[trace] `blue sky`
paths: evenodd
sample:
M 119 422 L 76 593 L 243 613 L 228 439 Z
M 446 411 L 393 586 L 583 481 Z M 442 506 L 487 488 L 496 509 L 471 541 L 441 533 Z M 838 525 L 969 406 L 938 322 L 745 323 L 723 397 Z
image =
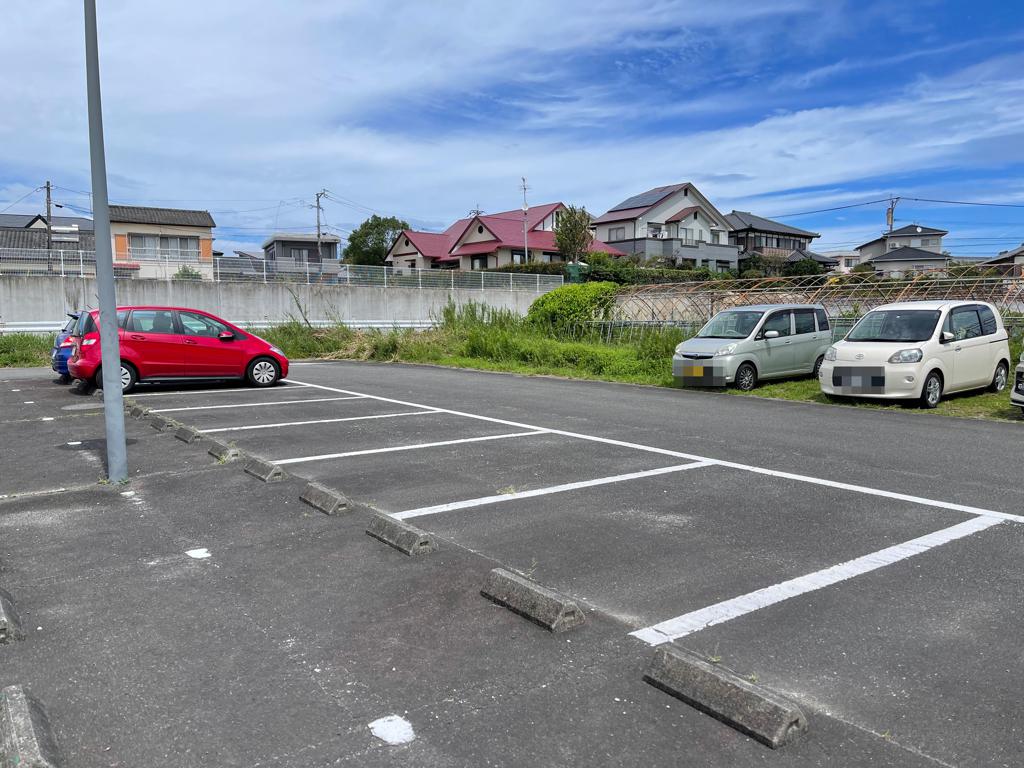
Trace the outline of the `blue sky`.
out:
M 884 228 L 884 203 L 809 215 L 790 215 L 901 195 L 897 224 L 916 222 L 951 230 L 945 244 L 955 255 L 990 255 L 1024 241 L 1024 2 L 835 2 L 812 0 L 701 3 L 688 0 L 522 0 L 514 4 L 481 1 L 329 0 L 261 4 L 238 0 L 163 3 L 104 0 L 100 4 L 101 59 L 110 193 L 114 202 L 208 208 L 219 222 L 217 247 L 227 251 L 258 241 L 273 229 L 311 229 L 313 193 L 323 186 L 335 193 L 325 220 L 342 236 L 372 211 L 399 215 L 421 228 L 442 228 L 474 207 L 496 212 L 520 205 L 519 177 L 528 177 L 531 202 L 565 201 L 601 213 L 622 199 L 653 186 L 691 180 L 722 210 L 748 210 L 821 233 L 816 250 L 849 248 L 874 237 Z M 36 0 L 5 9 L 0 115 L 0 210 L 50 178 L 62 203 L 88 210 L 89 186 L 81 8 L 79 0 Z M 996 202 L 1019 207 L 942 205 L 907 198 Z M 31 213 L 41 208 L 37 192 L 8 210 Z

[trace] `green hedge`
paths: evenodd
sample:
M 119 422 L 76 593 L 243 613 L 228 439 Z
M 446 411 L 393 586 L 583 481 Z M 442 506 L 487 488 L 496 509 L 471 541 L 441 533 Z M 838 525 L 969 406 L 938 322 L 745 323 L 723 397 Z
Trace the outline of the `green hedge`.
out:
M 533 324 L 549 326 L 557 326 L 608 319 L 617 288 L 613 282 L 590 282 L 589 283 L 565 285 L 538 297 L 531 305 L 527 314 L 527 321 Z

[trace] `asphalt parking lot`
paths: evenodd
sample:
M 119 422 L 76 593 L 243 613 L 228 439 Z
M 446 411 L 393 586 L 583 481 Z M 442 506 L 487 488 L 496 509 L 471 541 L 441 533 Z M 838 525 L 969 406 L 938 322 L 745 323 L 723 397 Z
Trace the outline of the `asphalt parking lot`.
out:
M 242 647 L 218 674 L 241 681 L 236 691 L 185 687 L 175 698 L 201 698 L 209 719 L 244 692 L 247 701 L 279 690 L 286 717 L 272 721 L 280 755 L 304 755 L 312 766 L 347 760 L 363 764 L 500 765 L 567 764 L 1018 765 L 1024 762 L 1024 728 L 1019 724 L 1024 528 L 1018 425 L 857 410 L 637 387 L 393 365 L 299 362 L 287 383 L 266 391 L 234 386 L 139 388 L 132 400 L 281 466 L 293 479 L 267 485 L 135 420 L 128 420 L 133 484 L 153 507 L 175 503 L 125 536 L 123 507 L 139 503 L 94 483 L 103 466 L 96 398 L 77 397 L 42 380 L 0 377 L 5 472 L 0 489 L 0 534 L 19 542 L 0 551 L 16 588 L 41 607 L 67 604 L 63 591 L 90 588 L 17 564 L 19 551 L 53 558 L 73 556 L 75 567 L 110 580 L 109 557 L 131 570 L 175 542 L 178 552 L 202 542 L 231 577 L 199 583 L 208 631 L 156 640 L 163 622 L 149 617 L 157 659 L 174 648 L 214 648 L 235 631 L 231 616 L 252 614 L 264 634 L 298 636 L 304 657 L 322 659 L 315 679 L 273 663 L 251 637 L 246 641 L 265 686 L 250 692 Z M 812 721 L 801 741 L 773 752 L 640 681 L 642 669 L 657 645 L 683 646 L 797 702 Z M 494 609 L 477 595 L 483 575 L 499 564 L 575 599 L 587 613 L 589 625 L 567 640 Z M 406 561 L 362 535 L 362 521 L 308 515 L 295 501 L 303 480 L 317 480 L 358 503 L 439 535 L 443 543 L 437 555 Z M 58 487 L 87 487 L 81 531 L 40 534 L 38 525 Z M 411 712 L 416 742 L 381 750 L 360 723 L 374 712 Z M 219 752 L 220 764 L 257 765 L 268 749 L 263 740 Z M 120 607 L 93 607 L 93 614 L 146 616 L 146 597 L 126 588 Z M 413 658 L 408 679 L 387 679 L 387 664 Z M 119 666 L 129 690 L 149 690 L 132 666 Z M 70 765 L 132 764 L 94 759 L 96 746 L 82 742 L 85 756 Z M 202 716 L 188 715 L 186 733 L 203 743 Z M 19 650 L 29 671 L 43 664 L 44 652 Z M 195 563 L 175 560 L 176 577 L 192 582 Z M 171 600 L 161 611 L 189 615 L 195 604 Z M 131 713 L 128 728 L 147 730 L 145 717 Z M 231 742 L 232 727 L 220 721 L 213 732 Z M 57 699 L 68 691 L 40 676 Z M 169 669 L 164 684 L 184 685 Z M 321 723 L 340 723 L 328 739 Z M 60 703 L 63 718 L 80 718 Z M 104 667 L 88 656 L 93 675 Z

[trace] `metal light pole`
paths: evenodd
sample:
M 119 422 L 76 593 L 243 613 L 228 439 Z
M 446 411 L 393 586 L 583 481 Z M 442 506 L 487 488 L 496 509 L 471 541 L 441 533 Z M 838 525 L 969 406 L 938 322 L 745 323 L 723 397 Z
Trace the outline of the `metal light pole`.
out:
M 102 120 L 95 0 L 84 0 L 89 131 L 96 262 L 96 276 L 98 289 L 103 393 L 106 435 L 107 471 L 109 480 L 117 482 L 128 478 L 116 304 Z

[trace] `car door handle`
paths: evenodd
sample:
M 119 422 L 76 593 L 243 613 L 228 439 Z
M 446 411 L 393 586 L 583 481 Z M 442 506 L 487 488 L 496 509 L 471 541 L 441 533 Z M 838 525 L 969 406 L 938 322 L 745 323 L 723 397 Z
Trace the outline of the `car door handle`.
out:
M 188 339 L 184 339 L 182 343 L 189 345 L 196 345 L 197 343 L 196 341 Z
M 146 336 L 139 334 L 132 334 L 128 337 L 133 340 L 145 340 Z
M 791 340 L 788 340 L 784 341 L 784 344 L 791 344 L 792 342 Z
M 960 352 L 962 349 L 961 345 L 954 348 L 956 352 Z

